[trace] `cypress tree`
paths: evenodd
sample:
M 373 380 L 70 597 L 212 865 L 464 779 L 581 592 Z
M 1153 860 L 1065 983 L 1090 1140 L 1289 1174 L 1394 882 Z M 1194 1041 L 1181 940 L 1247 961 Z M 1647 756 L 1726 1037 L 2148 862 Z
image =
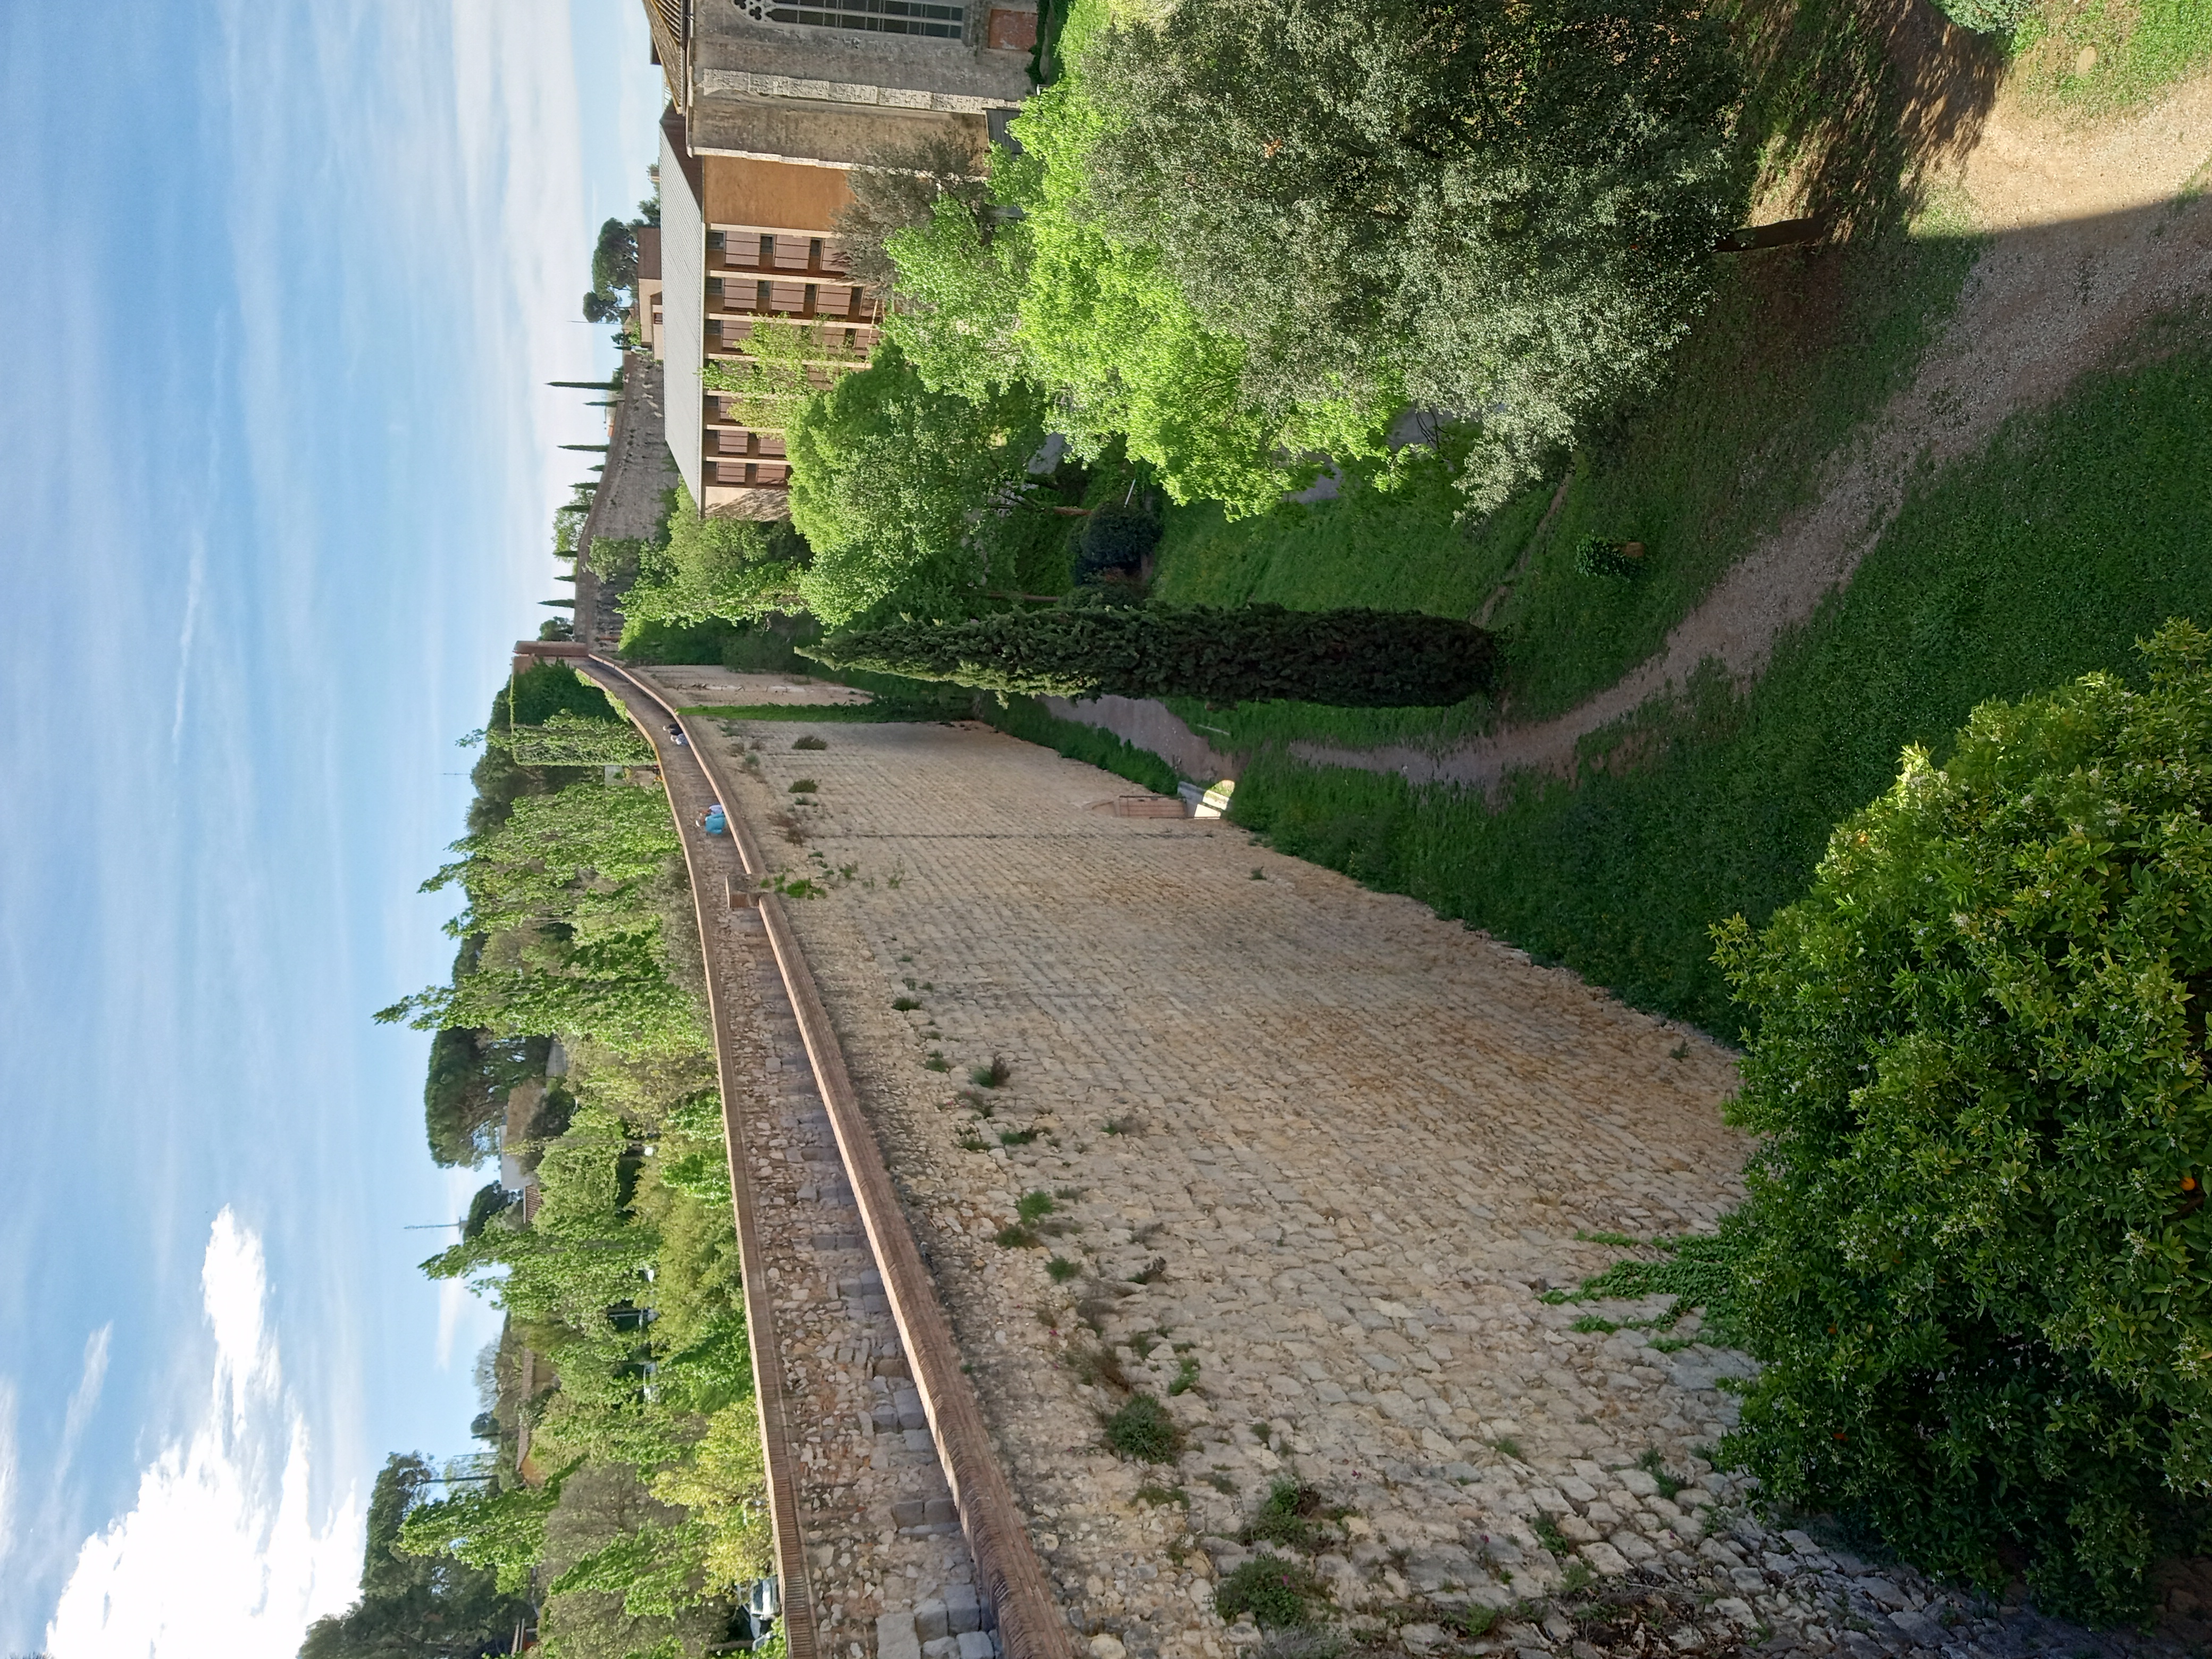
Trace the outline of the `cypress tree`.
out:
M 836 635 L 807 652 L 829 665 L 957 683 L 988 690 L 1060 696 L 1194 696 L 1221 703 L 1285 699 L 1346 707 L 1435 706 L 1455 703 L 1495 685 L 1498 657 L 1492 635 L 1466 622 L 1423 614 L 1355 610 L 1300 612 L 1264 604 L 1240 608 L 1085 607 L 1000 613 L 955 623 L 902 623 Z

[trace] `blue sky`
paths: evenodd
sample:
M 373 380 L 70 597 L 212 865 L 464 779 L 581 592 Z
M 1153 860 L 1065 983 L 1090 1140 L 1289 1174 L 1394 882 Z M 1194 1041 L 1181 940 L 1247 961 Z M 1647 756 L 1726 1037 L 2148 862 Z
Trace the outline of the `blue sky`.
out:
M 480 1178 L 435 1171 L 425 1154 L 419 1101 L 424 1038 L 372 1024 L 370 1011 L 446 972 L 445 899 L 414 892 L 461 825 L 470 757 L 453 739 L 481 721 L 513 638 L 535 631 L 553 586 L 549 514 L 584 460 L 552 446 L 600 439 L 599 413 L 542 383 L 611 367 L 604 332 L 574 321 L 596 224 L 645 193 L 659 94 L 636 0 L 319 0 L 288 7 L 203 0 L 0 7 L 0 228 L 20 301 L 0 343 L 0 556 L 9 614 L 0 664 L 0 1652 L 289 1656 L 307 1619 L 353 1599 L 368 1485 L 390 1449 L 465 1450 L 473 1357 L 494 1324 L 414 1271 L 438 1236 L 402 1227 L 453 1216 Z

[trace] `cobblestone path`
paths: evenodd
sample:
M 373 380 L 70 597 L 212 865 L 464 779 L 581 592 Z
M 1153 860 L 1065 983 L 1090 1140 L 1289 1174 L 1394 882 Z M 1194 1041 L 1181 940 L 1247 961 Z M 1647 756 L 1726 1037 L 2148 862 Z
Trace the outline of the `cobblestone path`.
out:
M 1295 1565 L 1365 1652 L 1413 1656 L 1709 1654 L 2175 1655 L 2196 1650 L 2212 1583 L 2198 1563 L 2173 1570 L 2162 1632 L 2092 1634 L 1966 1597 L 1747 1512 L 1741 1485 L 1705 1458 L 1735 1413 L 1723 1384 L 1748 1364 L 1678 1329 L 1573 1328 L 1591 1310 L 1540 1300 L 1620 1254 L 1580 1235 L 1709 1230 L 1735 1198 L 1745 1145 L 1719 1118 L 1735 1076 L 1728 1053 L 1405 901 L 1265 851 L 1223 823 L 1115 816 L 1122 781 L 979 726 L 757 723 L 697 721 L 793 895 L 787 904 L 981 1401 L 996 1449 L 1070 1620 L 1097 1659 L 1331 1659 L 1341 1644 L 1219 1617 L 1217 1595 Z M 913 1577 L 871 1566 L 848 1602 L 885 1658 L 981 1659 L 988 1640 Z M 1312 1489 L 1322 1513 L 1304 1547 L 1273 1555 L 1250 1524 L 1285 1480 Z M 1154 1462 L 1110 1451 L 1105 1419 L 1135 1399 L 1157 1402 L 1181 1440 Z M 792 1091 L 786 1157 L 820 1199 L 838 1180 L 828 1134 Z M 1662 1310 L 1657 1298 L 1595 1309 L 1619 1326 Z

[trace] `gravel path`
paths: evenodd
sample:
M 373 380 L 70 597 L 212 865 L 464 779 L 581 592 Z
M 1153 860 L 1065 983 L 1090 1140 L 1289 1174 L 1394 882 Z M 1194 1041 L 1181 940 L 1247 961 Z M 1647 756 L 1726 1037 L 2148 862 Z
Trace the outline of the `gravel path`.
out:
M 1976 453 L 2008 416 L 2050 404 L 2079 375 L 2109 358 L 2148 316 L 2212 289 L 2212 204 L 2204 192 L 2212 151 L 2212 76 L 2201 77 L 2142 114 L 2092 136 L 2057 129 L 2001 100 L 1953 178 L 1990 244 L 1972 272 L 1956 313 L 1916 378 L 1836 464 L 1821 495 L 1729 571 L 1669 635 L 1662 650 L 1607 690 L 1555 720 L 1510 726 L 1439 754 L 1405 746 L 1361 750 L 1298 743 L 1292 751 L 1308 762 L 1401 773 L 1417 781 L 1451 781 L 1492 789 L 1516 769 L 1571 774 L 1581 740 L 1686 682 L 1703 661 L 1715 658 L 1740 682 L 1758 675 L 1783 633 L 1806 622 L 1879 539 L 1922 470 Z

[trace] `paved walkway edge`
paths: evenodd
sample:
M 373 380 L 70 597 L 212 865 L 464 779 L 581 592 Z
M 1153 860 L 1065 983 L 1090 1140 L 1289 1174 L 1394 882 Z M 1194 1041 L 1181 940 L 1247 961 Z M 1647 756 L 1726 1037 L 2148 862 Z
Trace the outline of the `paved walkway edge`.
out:
M 1074 1644 L 988 1434 L 978 1400 L 961 1365 L 951 1326 L 901 1208 L 879 1146 L 860 1105 L 836 1031 L 779 897 L 764 892 L 756 897 L 835 1135 L 979 1577 L 987 1591 L 1006 1659 L 1074 1659 Z M 715 788 L 747 872 L 757 878 L 766 867 L 756 838 L 737 809 L 738 794 L 679 714 L 655 691 L 615 664 L 589 659 L 647 696 L 684 729 L 690 750 Z
M 764 1261 L 745 1157 L 745 1127 L 736 1103 L 737 1056 L 733 1031 L 717 992 L 717 977 L 709 963 L 705 977 L 713 1029 L 736 1227 L 738 1235 L 749 1346 L 763 1440 L 773 1538 L 781 1588 L 781 1617 L 790 1659 L 821 1659 L 805 1547 L 797 1517 L 797 1487 L 784 1408 L 784 1370 L 766 1276 L 757 1267 Z M 710 895 L 695 847 L 695 832 L 670 798 L 690 874 L 703 951 L 714 935 L 719 894 Z M 627 708 L 633 694 L 665 708 L 652 690 L 619 668 L 595 657 L 585 661 L 617 702 Z M 666 766 L 656 724 L 631 714 Z M 710 786 L 720 787 L 708 772 Z M 756 855 L 747 852 L 749 868 Z

